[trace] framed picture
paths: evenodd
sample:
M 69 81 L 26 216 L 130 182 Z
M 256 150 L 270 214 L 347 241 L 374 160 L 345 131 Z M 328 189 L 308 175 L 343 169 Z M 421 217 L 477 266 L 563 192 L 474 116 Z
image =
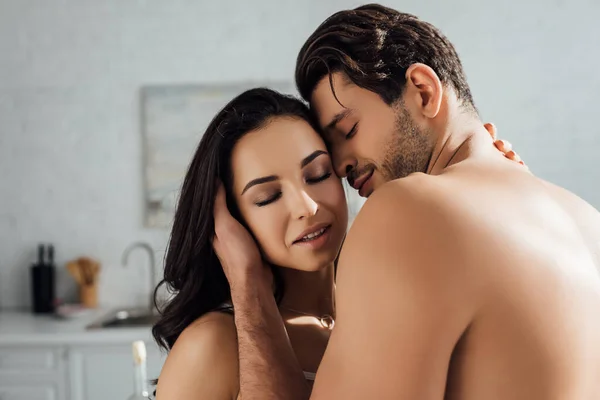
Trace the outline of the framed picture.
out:
M 297 95 L 293 82 L 244 82 L 244 83 L 213 85 L 168 85 L 148 86 L 141 88 L 141 109 L 143 144 L 143 155 L 145 190 L 145 223 L 146 227 L 167 229 L 171 227 L 180 189 L 189 164 L 207 126 L 219 110 L 237 95 L 248 89 L 256 87 L 268 87 L 286 94 Z M 351 189 L 346 191 L 349 202 L 350 221 L 363 203 L 356 194 L 350 193 Z

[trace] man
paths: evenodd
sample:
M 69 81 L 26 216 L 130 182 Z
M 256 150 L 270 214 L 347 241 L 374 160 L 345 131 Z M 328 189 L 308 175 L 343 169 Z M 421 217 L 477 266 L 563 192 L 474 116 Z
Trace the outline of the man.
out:
M 362 196 L 369 197 L 347 237 L 337 266 L 336 323 L 315 381 L 311 399 L 541 399 L 598 399 L 600 388 L 600 213 L 570 192 L 537 178 L 516 163 L 509 162 L 490 146 L 491 141 L 478 116 L 459 58 L 451 44 L 435 27 L 412 16 L 376 4 L 334 14 L 320 26 L 303 47 L 298 58 L 296 78 L 301 95 L 311 103 L 330 148 L 336 169 Z M 287 338 L 257 252 L 252 253 L 252 242 L 219 201 L 215 208 L 215 246 L 232 287 L 240 347 L 241 398 L 248 399 L 307 399 L 309 394 Z

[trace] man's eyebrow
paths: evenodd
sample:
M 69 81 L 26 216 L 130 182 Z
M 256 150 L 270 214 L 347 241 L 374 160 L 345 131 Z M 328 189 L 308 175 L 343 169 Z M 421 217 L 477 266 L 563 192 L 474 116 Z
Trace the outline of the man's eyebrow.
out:
M 340 121 L 348 116 L 352 111 L 352 110 L 346 108 L 342 111 L 336 114 L 329 123 L 325 126 L 324 131 L 328 131 L 334 128 Z
M 265 183 L 274 181 L 278 179 L 280 179 L 276 176 L 271 175 L 271 176 L 262 177 L 260 178 L 254 179 L 247 183 L 247 184 L 242 191 L 242 195 L 249 189 L 254 186 L 257 185 Z

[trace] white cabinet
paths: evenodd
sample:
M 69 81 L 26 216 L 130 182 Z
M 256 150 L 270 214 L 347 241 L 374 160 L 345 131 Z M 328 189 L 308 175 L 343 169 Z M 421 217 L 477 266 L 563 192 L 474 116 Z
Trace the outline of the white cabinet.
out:
M 33 383 L 7 383 L 0 385 L 0 400 L 61 400 L 65 399 L 64 394 L 61 394 L 57 386 L 51 383 L 45 383 L 35 382 Z
M 48 346 L 0 346 L 0 400 L 126 400 L 133 392 L 133 371 L 131 342 L 108 344 L 97 343 Z M 160 352 L 155 342 L 147 341 L 148 379 L 154 379 L 158 377 L 166 355 Z M 155 388 L 149 385 L 151 394 Z
M 83 347 L 73 347 L 69 349 L 69 376 L 71 400 L 104 400 L 108 399 L 125 400 L 133 393 L 133 367 L 130 343 L 122 345 L 91 345 Z M 165 357 L 153 342 L 146 342 L 148 358 L 148 379 L 154 379 L 158 377 Z M 154 392 L 154 387 L 150 386 L 150 392 Z
M 0 346 L 0 400 L 63 400 L 67 398 L 66 385 L 66 356 L 65 349 L 60 346 L 32 346 L 24 347 Z

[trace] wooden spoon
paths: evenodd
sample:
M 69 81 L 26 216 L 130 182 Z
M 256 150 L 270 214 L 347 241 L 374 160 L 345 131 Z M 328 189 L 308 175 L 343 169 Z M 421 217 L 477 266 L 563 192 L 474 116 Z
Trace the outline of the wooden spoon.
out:
M 81 274 L 81 269 L 79 264 L 78 261 L 72 261 L 68 263 L 67 263 L 66 267 L 69 272 L 74 279 L 80 286 L 84 284 L 84 282 L 83 278 Z

